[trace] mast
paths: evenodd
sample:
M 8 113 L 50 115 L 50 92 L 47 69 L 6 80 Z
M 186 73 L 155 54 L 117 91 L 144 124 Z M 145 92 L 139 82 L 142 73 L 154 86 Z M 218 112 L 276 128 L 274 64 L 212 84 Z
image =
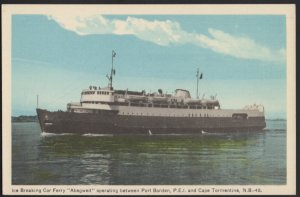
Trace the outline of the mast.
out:
M 112 51 L 112 65 L 111 70 L 110 77 L 108 77 L 109 81 L 109 87 L 112 91 L 113 87 L 113 83 L 112 85 L 113 79 L 113 75 L 115 75 L 115 71 L 113 63 L 114 58 L 116 55 L 116 53 L 113 49 Z
M 202 79 L 203 73 L 200 74 L 199 72 L 199 68 L 197 68 L 197 72 L 196 76 L 197 80 L 197 85 L 196 98 L 199 99 L 198 91 L 198 87 L 199 79 Z

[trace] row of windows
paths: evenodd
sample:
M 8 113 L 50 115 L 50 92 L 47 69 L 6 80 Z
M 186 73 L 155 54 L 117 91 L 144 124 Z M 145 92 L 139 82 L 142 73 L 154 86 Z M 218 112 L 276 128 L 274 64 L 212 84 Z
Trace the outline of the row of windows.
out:
M 199 113 L 201 114 L 192 114 L 184 115 L 168 114 L 169 118 L 170 117 L 214 117 L 206 113 L 204 114 Z M 161 116 L 161 114 L 147 113 L 138 113 L 130 112 L 132 113 L 126 112 L 122 112 L 122 115 L 127 115 L 144 116 Z M 101 112 L 101 110 L 97 110 L 83 109 L 69 109 L 69 111 L 74 112 L 74 111 L 84 113 L 97 113 Z M 231 117 L 229 116 L 224 116 L 216 115 L 218 116 L 213 116 L 216 117 Z M 233 114 L 233 118 L 235 118 L 234 116 Z M 168 115 L 163 115 L 166 116 Z M 243 118 L 246 119 L 248 118 Z
M 196 114 L 180 115 L 172 114 L 168 114 L 169 117 L 212 117 L 214 116 L 210 116 L 209 114 Z M 126 112 L 122 112 L 122 115 L 135 115 L 140 116 L 138 115 L 144 116 L 142 115 L 147 116 L 161 116 L 161 114 L 147 113 L 138 113 L 130 112 L 132 113 L 127 112 L 126 114 Z M 222 116 L 225 117 L 230 117 L 228 116 Z M 220 116 L 218 115 L 218 117 L 222 117 Z M 165 114 L 164 116 L 166 116 Z
M 213 116 L 206 113 L 202 114 L 201 113 L 199 114 L 194 114 L 180 115 L 172 114 L 164 115 L 162 116 L 177 117 L 229 117 L 231 116 L 221 115 L 217 115 Z M 123 112 L 120 114 L 125 115 L 143 116 L 161 116 L 161 114 L 149 113 L 138 113 L 130 112 L 132 113 L 127 112 Z M 82 109 L 69 109 L 69 111 L 74 112 L 74 111 L 84 113 L 99 113 L 102 111 L 100 110 Z M 232 118 L 236 119 L 235 114 L 234 115 L 233 113 Z M 240 119 L 247 119 L 247 117 L 242 117 L 244 118 L 237 118 Z M 245 116 L 247 116 L 246 114 Z
M 109 92 L 103 91 L 97 91 L 97 94 L 104 95 L 109 95 Z M 114 95 L 113 91 L 111 94 L 112 95 Z
M 133 103 L 135 102 L 127 103 L 123 103 L 119 102 L 121 103 L 115 103 L 115 105 L 129 106 L 144 107 L 151 107 L 168 108 L 173 108 L 192 109 L 214 109 L 214 106 L 210 106 L 192 105 L 185 105 L 165 104 L 149 103 Z
M 150 103 L 136 103 L 132 102 L 130 103 L 117 103 L 116 105 L 134 106 L 143 107 L 151 107 L 168 108 L 173 108 L 192 109 L 214 109 L 214 107 L 218 107 L 219 109 L 219 106 L 214 106 L 208 105 L 210 106 L 194 105 L 182 105 L 170 104 L 166 104 Z
M 94 101 L 83 101 L 85 102 L 80 102 L 83 103 L 96 104 L 106 104 L 106 102 Z
M 86 91 L 81 93 L 84 95 L 95 94 L 95 91 Z
M 96 91 L 86 91 L 81 93 L 84 95 L 86 95 L 95 94 L 96 92 Z M 102 95 L 109 95 L 109 92 L 105 91 L 97 91 L 97 93 L 97 94 Z M 114 94 L 112 93 L 111 93 L 112 95 Z
M 149 107 L 166 108 L 171 108 L 188 109 L 214 109 L 214 108 L 210 106 L 206 107 L 202 106 L 197 106 L 179 105 L 174 105 L 160 104 L 142 103 L 135 103 L 117 102 L 112 102 L 106 103 L 108 102 L 92 101 L 85 101 L 81 103 L 99 104 L 103 104 L 116 105 L 124 106 L 141 107 Z

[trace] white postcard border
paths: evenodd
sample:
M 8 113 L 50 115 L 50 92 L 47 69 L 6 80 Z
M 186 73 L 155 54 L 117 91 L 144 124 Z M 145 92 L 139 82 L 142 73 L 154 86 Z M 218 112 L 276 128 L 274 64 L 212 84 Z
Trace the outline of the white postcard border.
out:
M 265 5 L 261 4 L 239 5 L 210 5 L 206 4 L 200 5 L 192 5 L 187 5 L 2 5 L 2 74 L 2 124 L 2 153 L 3 175 L 2 179 L 3 183 L 3 194 L 26 195 L 47 195 L 51 194 L 58 195 L 147 195 L 170 195 L 245 195 L 267 194 L 272 195 L 284 195 L 296 194 L 296 94 L 296 71 L 295 20 L 295 5 L 291 4 L 271 4 Z M 164 185 L 148 186 L 132 185 L 128 186 L 120 185 L 57 185 L 47 186 L 25 185 L 11 185 L 11 179 L 12 175 L 11 166 L 12 157 L 11 156 L 11 60 L 11 16 L 14 14 L 50 14 L 54 12 L 63 12 L 66 10 L 74 12 L 80 9 L 80 13 L 85 11 L 106 14 L 129 14 L 133 15 L 156 14 L 164 15 L 173 14 L 183 14 L 190 15 L 199 14 L 203 15 L 208 14 L 214 15 L 215 14 L 253 14 L 268 15 L 273 14 L 286 16 L 286 38 L 287 44 L 286 48 L 287 60 L 287 185 L 225 185 L 183 185 Z M 248 188 L 252 188 L 253 192 L 240 192 Z M 155 187 L 158 191 L 169 190 L 173 192 L 154 192 Z M 138 188 L 138 192 L 124 192 L 127 190 L 134 190 Z M 107 192 L 99 193 L 100 189 L 107 190 Z M 72 192 L 72 189 L 78 189 L 78 192 Z M 197 192 L 186 192 L 190 189 Z M 214 193 L 213 188 L 220 191 Z M 180 191 L 179 188 L 184 188 L 184 192 Z M 150 193 L 143 190 L 150 189 Z M 22 189 L 28 191 L 22 193 Z M 119 193 L 110 192 L 115 190 Z M 83 193 L 85 190 L 90 192 Z

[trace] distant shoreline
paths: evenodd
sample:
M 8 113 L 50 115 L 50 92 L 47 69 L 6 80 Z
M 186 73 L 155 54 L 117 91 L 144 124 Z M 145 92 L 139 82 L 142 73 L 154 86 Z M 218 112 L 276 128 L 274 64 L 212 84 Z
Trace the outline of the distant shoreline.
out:
M 266 119 L 266 121 L 286 121 L 286 119 L 280 118 L 276 118 L 272 119 Z
M 38 119 L 36 115 L 35 116 L 31 116 L 22 115 L 20 116 L 19 116 L 15 117 L 17 116 L 12 116 L 11 119 L 12 122 L 38 122 Z

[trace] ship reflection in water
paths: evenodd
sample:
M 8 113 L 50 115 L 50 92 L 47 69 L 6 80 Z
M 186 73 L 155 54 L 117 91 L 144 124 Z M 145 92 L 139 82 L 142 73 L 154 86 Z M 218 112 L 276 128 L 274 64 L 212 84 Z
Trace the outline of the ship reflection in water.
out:
M 57 184 L 69 185 L 78 184 L 123 185 L 155 185 L 196 184 L 209 185 L 216 184 L 220 185 L 241 184 L 286 184 L 286 121 L 267 121 L 267 130 L 248 134 L 216 134 L 186 135 L 112 136 L 87 134 L 83 135 L 55 135 L 51 134 L 41 135 L 39 125 L 35 123 L 13 123 L 12 168 L 12 184 L 34 184 L 38 185 Z

